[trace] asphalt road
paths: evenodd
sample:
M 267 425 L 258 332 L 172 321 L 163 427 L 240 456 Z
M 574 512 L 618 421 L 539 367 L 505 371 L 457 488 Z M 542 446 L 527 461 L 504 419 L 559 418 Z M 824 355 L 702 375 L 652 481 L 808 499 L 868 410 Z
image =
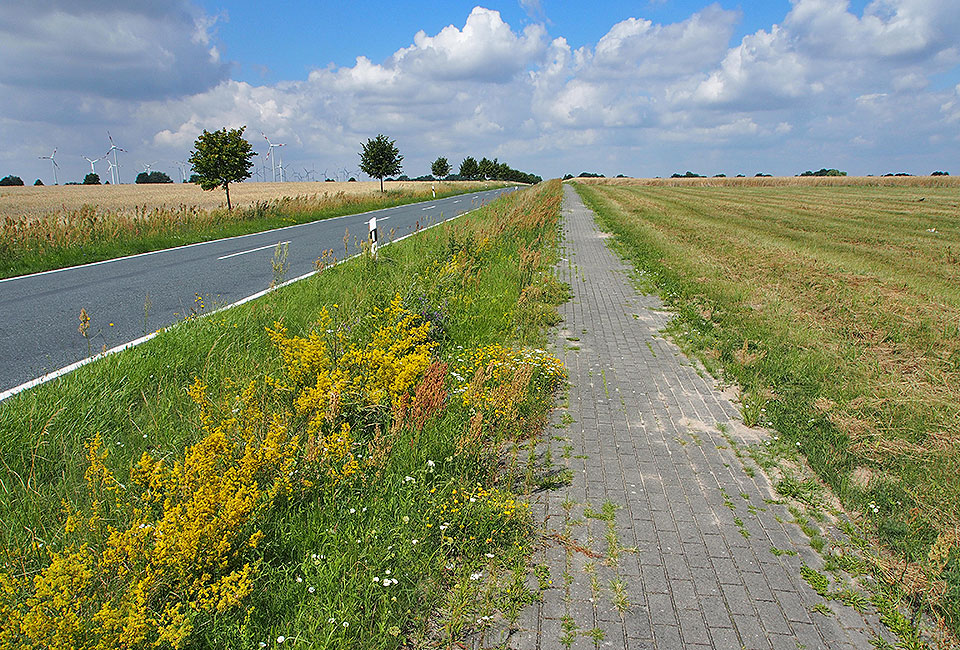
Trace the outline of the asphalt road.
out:
M 21 277 L 0 280 L 0 393 L 84 359 L 88 353 L 88 342 L 78 331 L 81 308 L 90 316 L 88 336 L 94 352 L 119 346 L 183 319 L 194 308 L 196 295 L 202 296 L 206 312 L 217 306 L 232 304 L 268 288 L 273 279 L 272 261 L 277 242 L 288 242 L 288 279 L 311 272 L 315 261 L 324 250 L 332 249 L 337 258 L 344 258 L 344 232 L 349 229 L 351 254 L 355 253 L 354 240 L 367 238 L 369 218 L 377 217 L 380 243 L 384 243 L 392 229 L 396 238 L 475 209 L 516 188 L 505 188 L 418 203 L 357 215 L 351 215 L 257 233 Z

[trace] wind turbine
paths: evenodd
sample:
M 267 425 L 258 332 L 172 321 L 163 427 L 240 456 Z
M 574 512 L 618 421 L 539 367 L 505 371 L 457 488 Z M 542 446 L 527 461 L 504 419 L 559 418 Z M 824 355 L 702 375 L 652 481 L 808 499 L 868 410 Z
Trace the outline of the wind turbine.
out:
M 115 185 L 120 183 L 119 172 L 119 165 L 117 159 L 117 151 L 126 152 L 126 151 L 115 144 L 109 131 L 108 130 L 108 135 L 111 145 L 104 157 L 107 157 L 112 151 L 113 155 L 113 164 L 110 166 L 113 182 Z
M 55 179 L 55 185 L 58 185 L 57 170 L 59 166 L 58 165 L 55 160 L 55 156 L 57 149 L 55 148 L 50 156 L 41 156 L 37 159 L 47 159 L 51 160 L 54 175 Z
M 150 174 L 152 166 L 156 164 L 159 161 L 155 161 L 151 163 L 142 164 L 145 173 Z
M 272 159 L 273 167 L 273 178 L 274 182 L 277 182 L 277 167 L 279 164 L 280 174 L 280 182 L 284 181 L 283 172 L 282 157 L 279 151 L 278 151 L 276 156 Z M 271 157 L 274 147 L 281 147 L 286 145 L 283 143 L 272 143 L 262 131 L 261 133 L 267 142 L 268 142 L 269 148 L 266 158 Z
M 189 164 L 183 161 L 173 161 L 175 165 L 179 168 L 181 177 L 181 183 L 186 183 L 185 167 Z
M 105 158 L 105 156 L 99 157 L 101 158 L 91 159 L 85 156 L 81 156 L 90 164 L 92 174 L 96 175 L 95 164 Z

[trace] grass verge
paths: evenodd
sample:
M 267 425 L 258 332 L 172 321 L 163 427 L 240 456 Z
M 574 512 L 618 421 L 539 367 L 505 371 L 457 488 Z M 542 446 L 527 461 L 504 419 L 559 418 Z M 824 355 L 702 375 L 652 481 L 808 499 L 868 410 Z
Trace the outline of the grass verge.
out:
M 560 189 L 556 181 L 511 195 L 465 218 L 380 250 L 379 260 L 363 256 L 242 306 L 182 323 L 140 347 L 101 360 L 0 404 L 2 480 L 0 488 L 0 647 L 283 647 L 392 648 L 451 642 L 491 620 L 493 609 L 514 613 L 532 597 L 521 576 L 529 542 L 530 516 L 515 496 L 527 467 L 511 448 L 541 429 L 564 372 L 557 361 L 538 348 L 566 291 L 549 271 L 556 259 Z
M 75 209 L 65 209 L 35 217 L 11 218 L 0 221 L 0 278 L 10 277 L 223 238 L 427 200 L 434 196 L 429 188 L 391 190 L 381 194 L 318 194 L 265 200 L 230 211 L 222 208 L 208 210 L 184 204 L 174 207 L 138 206 L 129 211 L 105 210 L 92 204 Z M 476 191 L 476 185 L 466 188 L 440 182 L 436 197 L 441 198 Z M 490 183 L 489 187 L 500 187 L 503 183 Z
M 713 371 L 740 386 L 744 422 L 777 429 L 778 445 L 800 450 L 814 469 L 880 544 L 880 575 L 895 584 L 905 600 L 930 611 L 955 632 L 960 629 L 960 457 L 955 446 L 960 434 L 960 234 L 955 217 L 960 195 L 956 186 L 916 183 L 909 186 L 682 186 L 576 185 L 587 204 L 597 212 L 602 227 L 614 233 L 619 251 L 635 265 L 639 283 L 658 294 L 678 313 L 670 328 L 676 339 Z

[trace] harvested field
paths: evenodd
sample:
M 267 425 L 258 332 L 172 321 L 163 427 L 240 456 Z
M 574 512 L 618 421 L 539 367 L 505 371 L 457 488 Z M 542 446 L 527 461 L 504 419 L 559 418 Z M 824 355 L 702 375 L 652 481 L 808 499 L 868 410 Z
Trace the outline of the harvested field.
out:
M 874 187 L 931 187 L 960 188 L 960 177 L 940 176 L 882 176 L 852 177 L 738 177 L 680 178 L 575 178 L 574 182 L 588 185 L 621 186 L 678 187 L 783 187 L 790 186 L 813 187 L 842 187 L 851 186 Z
M 80 185 L 0 187 L 0 220 L 8 218 L 35 217 L 77 210 L 85 206 L 94 206 L 98 211 L 129 213 L 139 208 L 171 208 L 183 205 L 208 210 L 226 208 L 225 193 L 221 190 L 205 192 L 197 185 L 189 183 L 168 184 L 132 184 L 89 186 Z M 273 201 L 286 197 L 322 200 L 326 196 L 339 194 L 358 195 L 379 193 L 379 181 L 359 182 L 307 182 L 261 183 L 248 182 L 230 185 L 231 199 L 235 207 L 251 206 L 256 203 Z M 434 184 L 438 193 L 455 188 L 483 189 L 493 183 L 473 181 L 439 182 L 413 181 L 384 182 L 384 191 L 429 191 Z

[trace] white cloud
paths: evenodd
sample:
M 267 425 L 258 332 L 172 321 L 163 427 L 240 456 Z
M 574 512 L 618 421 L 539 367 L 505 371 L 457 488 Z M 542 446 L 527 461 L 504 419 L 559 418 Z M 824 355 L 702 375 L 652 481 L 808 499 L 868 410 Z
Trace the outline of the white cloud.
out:
M 201 14 L 186 0 L 163 3 L 128 3 L 115 0 L 101 3 L 15 0 L 5 4 L 0 16 L 0 60 L 4 61 L 3 85 L 24 90 L 68 91 L 86 95 L 132 100 L 152 99 L 200 92 L 227 78 L 228 68 L 222 63 L 210 37 L 215 21 Z
M 543 23 L 514 30 L 497 11 L 476 7 L 460 26 L 450 25 L 431 35 L 422 31 L 384 60 L 374 61 L 360 52 L 352 65 L 316 68 L 306 78 L 262 86 L 228 79 L 217 52 L 215 21 L 185 0 L 133 10 L 120 0 L 103 0 L 96 15 L 107 17 L 85 33 L 72 34 L 94 16 L 93 2 L 79 0 L 68 8 L 46 0 L 34 12 L 50 22 L 27 20 L 19 32 L 15 18 L 0 18 L 0 57 L 40 57 L 31 74 L 0 77 L 0 140 L 20 143 L 0 153 L 0 163 L 8 168 L 58 147 L 77 151 L 77 174 L 84 168 L 78 153 L 96 153 L 110 127 L 134 159 L 183 159 L 200 130 L 247 125 L 248 138 L 263 151 L 259 130 L 286 144 L 284 160 L 355 167 L 360 142 L 382 131 L 398 141 L 410 175 L 424 173 L 430 160 L 441 154 L 457 163 L 464 155 L 497 156 L 513 165 L 547 175 L 586 170 L 655 175 L 710 165 L 709 173 L 757 170 L 782 173 L 854 162 L 852 173 L 883 172 L 903 155 L 940 157 L 933 167 L 948 167 L 957 157 L 951 148 L 960 116 L 960 87 L 937 91 L 936 74 L 953 74 L 959 61 L 960 21 L 937 0 L 876 0 L 858 17 L 844 0 L 797 0 L 781 22 L 729 43 L 741 15 L 714 4 L 673 24 L 658 24 L 640 15 L 616 22 L 595 44 L 573 49 L 562 35 L 551 37 Z M 123 66 L 110 72 L 117 86 L 82 62 L 86 55 L 108 62 L 123 51 Z M 28 6 L 21 1 L 8 16 L 26 15 Z M 51 39 L 61 44 L 47 52 L 43 45 Z M 17 30 L 15 46 L 4 39 Z M 535 3 L 521 3 L 533 13 Z
M 527 26 L 519 36 L 503 21 L 499 12 L 476 6 L 468 17 L 462 30 L 452 25 L 445 27 L 435 36 L 429 36 L 421 30 L 414 36 L 414 45 L 396 52 L 387 65 L 427 79 L 471 81 L 507 82 L 542 55 L 546 47 L 546 32 L 544 26 L 538 24 Z

